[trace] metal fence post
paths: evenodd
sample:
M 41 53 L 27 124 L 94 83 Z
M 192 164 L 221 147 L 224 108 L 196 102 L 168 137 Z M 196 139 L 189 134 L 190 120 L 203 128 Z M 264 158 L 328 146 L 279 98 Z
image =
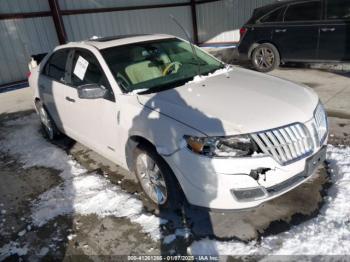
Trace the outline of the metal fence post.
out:
M 193 40 L 196 45 L 199 43 L 198 34 L 197 16 L 196 11 L 196 2 L 195 0 L 191 0 L 190 2 L 191 10 L 192 21 L 193 33 Z
M 59 5 L 57 0 L 48 0 L 51 12 L 51 13 L 54 23 L 58 38 L 60 44 L 65 44 L 67 40 L 66 32 L 60 10 Z

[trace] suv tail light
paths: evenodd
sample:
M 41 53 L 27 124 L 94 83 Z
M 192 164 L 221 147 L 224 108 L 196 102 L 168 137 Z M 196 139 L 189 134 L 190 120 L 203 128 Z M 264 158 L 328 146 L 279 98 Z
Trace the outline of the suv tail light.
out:
M 240 38 L 242 41 L 242 39 L 248 30 L 248 29 L 243 27 L 243 28 L 240 29 Z
M 28 79 L 29 79 L 31 75 L 31 71 L 28 71 L 30 72 L 26 72 L 28 73 L 26 74 Z

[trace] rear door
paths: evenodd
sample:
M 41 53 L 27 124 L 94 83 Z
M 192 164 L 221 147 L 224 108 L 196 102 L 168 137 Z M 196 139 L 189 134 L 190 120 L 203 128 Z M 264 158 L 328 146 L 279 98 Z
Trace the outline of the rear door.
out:
M 316 0 L 312 1 L 309 1 L 293 3 L 288 5 L 285 11 L 283 20 L 285 21 L 280 26 L 276 26 L 273 31 L 273 41 L 277 46 L 281 54 L 281 58 L 285 61 L 294 61 L 313 60 L 317 59 L 317 55 L 319 35 L 319 26 L 322 21 L 322 4 L 320 0 Z
M 66 67 L 67 65 L 67 60 L 70 50 L 68 49 L 59 49 L 53 53 L 46 63 L 39 77 L 39 94 L 42 101 L 55 123 L 61 130 L 65 128 L 64 120 L 65 116 L 65 105 L 64 101 L 66 85 L 67 75 Z
M 320 39 L 319 60 L 350 61 L 350 0 L 326 0 L 326 20 L 324 24 L 320 28 Z
M 260 42 L 271 41 L 273 36 L 273 30 L 274 30 L 276 26 L 280 25 L 282 23 L 285 6 L 281 7 L 278 7 L 268 12 L 257 21 L 256 20 L 256 25 L 252 29 L 254 32 L 254 34 L 247 34 L 253 36 L 256 38 L 252 41 L 255 42 Z

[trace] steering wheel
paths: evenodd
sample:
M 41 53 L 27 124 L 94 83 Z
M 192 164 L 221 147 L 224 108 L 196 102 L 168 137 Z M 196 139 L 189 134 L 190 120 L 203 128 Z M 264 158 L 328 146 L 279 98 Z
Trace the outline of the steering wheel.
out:
M 128 90 L 128 86 L 131 84 L 129 82 L 122 74 L 118 73 L 116 77 L 116 80 L 118 84 L 121 87 L 126 90 Z
M 176 73 L 182 65 L 180 62 L 176 61 L 175 61 L 173 62 L 172 62 L 166 66 L 162 73 L 163 75 L 164 76 L 169 74 L 170 73 L 174 72 Z

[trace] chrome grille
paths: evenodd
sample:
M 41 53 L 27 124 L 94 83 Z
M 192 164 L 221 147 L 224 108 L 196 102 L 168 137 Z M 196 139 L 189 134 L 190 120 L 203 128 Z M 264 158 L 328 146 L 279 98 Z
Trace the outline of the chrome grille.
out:
M 313 150 L 313 142 L 309 132 L 303 124 L 297 123 L 287 126 L 283 127 L 261 132 L 256 133 L 252 134 L 253 138 L 263 152 L 273 157 L 277 161 L 283 165 L 285 165 L 311 154 Z
M 326 137 L 328 131 L 328 127 L 327 116 L 324 108 L 322 104 L 320 103 L 319 103 L 316 108 L 314 113 L 314 117 L 316 125 L 316 128 L 318 136 L 318 140 L 320 143 L 320 145 L 322 145 Z

